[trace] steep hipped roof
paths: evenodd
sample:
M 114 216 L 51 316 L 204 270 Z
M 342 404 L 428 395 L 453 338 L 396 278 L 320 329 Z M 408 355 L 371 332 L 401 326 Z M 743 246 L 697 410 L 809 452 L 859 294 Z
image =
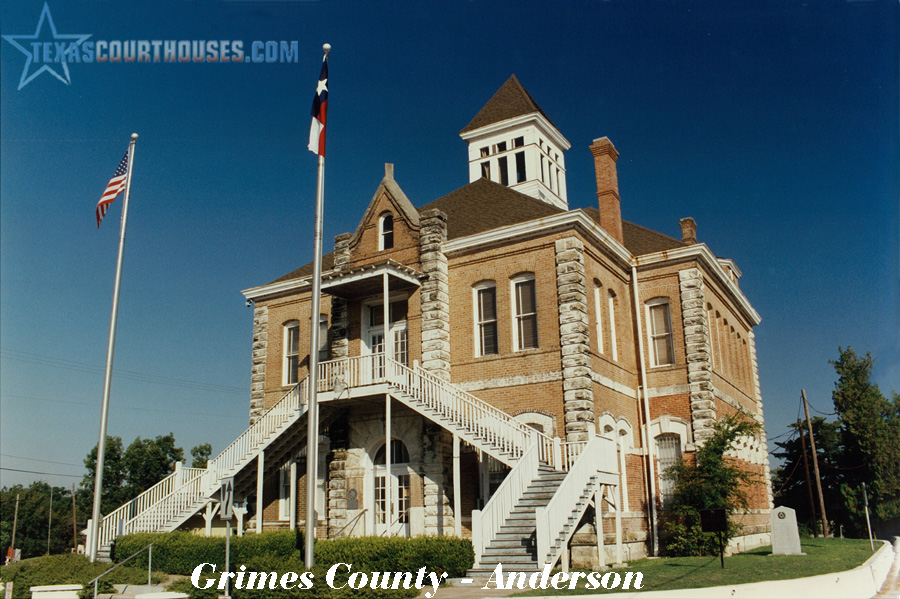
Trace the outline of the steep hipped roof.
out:
M 509 78 L 476 115 L 460 132 L 460 134 L 488 125 L 519 116 L 538 112 L 550 121 L 547 116 L 521 84 L 514 74 Z
M 447 214 L 448 239 L 454 239 L 501 227 L 544 217 L 563 212 L 563 210 L 485 178 L 481 178 L 425 205 L 419 210 L 438 209 Z

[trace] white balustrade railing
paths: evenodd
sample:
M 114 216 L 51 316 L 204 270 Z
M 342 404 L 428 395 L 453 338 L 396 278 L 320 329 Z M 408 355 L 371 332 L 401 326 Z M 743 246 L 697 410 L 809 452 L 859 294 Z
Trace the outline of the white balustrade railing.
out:
M 304 379 L 261 416 L 232 443 L 215 458 L 209 462 L 207 468 L 180 468 L 133 500 L 118 508 L 101 521 L 99 536 L 99 546 L 107 546 L 121 533 L 156 531 L 165 529 L 168 523 L 184 516 L 186 511 L 191 510 L 217 487 L 221 479 L 232 475 L 257 453 L 258 449 L 300 414 L 300 408 L 306 404 L 307 379 Z
M 554 565 L 564 543 L 552 547 L 556 535 L 562 532 L 578 501 L 585 492 L 592 477 L 596 476 L 598 472 L 618 472 L 615 442 L 605 437 L 596 435 L 587 442 L 564 443 L 568 448 L 560 450 L 569 464 L 568 474 L 559 485 L 547 506 L 536 508 L 536 524 L 537 556 L 539 561 L 547 560 Z
M 319 392 L 333 391 L 339 394 L 346 389 L 385 382 L 385 358 L 383 353 L 351 357 L 323 362 L 319 364 L 317 388 Z
M 499 532 L 500 528 L 507 519 L 527 488 L 537 476 L 540 463 L 537 443 L 534 443 L 522 454 L 517 464 L 509 473 L 482 509 L 472 511 L 472 539 L 476 564 L 480 561 L 485 549 Z
M 466 431 L 472 436 L 497 449 L 507 458 L 502 460 L 512 466 L 521 456 L 535 436 L 538 440 L 538 459 L 552 464 L 552 439 L 537 431 L 483 400 L 458 388 L 420 367 L 413 369 L 391 359 L 387 359 L 389 380 L 403 392 L 438 414 L 450 420 L 453 424 Z
M 232 475 L 250 459 L 257 454 L 258 450 L 283 428 L 285 424 L 299 416 L 301 406 L 305 406 L 307 398 L 308 379 L 304 378 L 299 384 L 295 386 L 272 407 L 262 415 L 231 444 L 214 459 L 209 462 L 208 468 L 213 474 L 207 482 L 210 488 L 216 486 L 221 479 Z

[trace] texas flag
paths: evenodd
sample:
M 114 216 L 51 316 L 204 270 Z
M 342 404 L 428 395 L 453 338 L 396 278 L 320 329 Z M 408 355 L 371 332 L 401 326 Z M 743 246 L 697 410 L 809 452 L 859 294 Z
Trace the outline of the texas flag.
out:
M 327 86 L 328 71 L 326 54 L 323 62 L 316 92 L 312 106 L 312 117 L 308 147 L 310 151 L 321 156 L 325 156 L 325 130 L 327 106 L 327 97 L 328 93 Z

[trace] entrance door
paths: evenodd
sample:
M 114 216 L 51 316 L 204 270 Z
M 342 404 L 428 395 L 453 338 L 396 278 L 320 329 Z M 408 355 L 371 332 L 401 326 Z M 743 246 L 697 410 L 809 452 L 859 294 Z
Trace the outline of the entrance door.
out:
M 409 536 L 410 532 L 409 514 L 410 510 L 410 475 L 407 467 L 404 465 L 391 468 L 391 475 L 386 478 L 383 466 L 377 469 L 375 475 L 375 505 L 376 535 Z M 386 495 L 386 486 L 389 482 L 391 486 L 391 523 L 387 524 Z
M 385 455 L 386 445 L 382 445 L 376 452 L 373 460 L 374 464 L 374 504 L 373 509 L 376 535 L 410 536 L 410 486 L 409 453 L 404 443 L 397 439 L 391 441 L 391 461 L 390 474 L 387 473 Z M 390 521 L 387 515 L 387 486 L 390 485 L 391 510 Z

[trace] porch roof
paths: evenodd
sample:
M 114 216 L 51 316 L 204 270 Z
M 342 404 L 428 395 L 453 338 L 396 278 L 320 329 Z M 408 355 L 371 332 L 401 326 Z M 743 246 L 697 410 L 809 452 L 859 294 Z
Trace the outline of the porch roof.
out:
M 331 295 L 349 299 L 363 298 L 381 293 L 383 289 L 383 275 L 388 274 L 389 291 L 409 290 L 420 286 L 427 275 L 393 260 L 389 259 L 378 263 L 367 265 L 344 271 L 334 271 L 324 274 L 322 278 L 322 291 Z

